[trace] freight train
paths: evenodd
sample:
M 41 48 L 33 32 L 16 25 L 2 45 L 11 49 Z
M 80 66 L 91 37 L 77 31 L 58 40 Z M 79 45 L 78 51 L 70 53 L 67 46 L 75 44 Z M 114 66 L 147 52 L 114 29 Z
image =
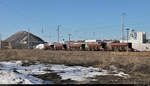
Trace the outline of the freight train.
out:
M 80 44 L 82 43 L 76 44 L 59 44 L 47 45 L 49 44 L 45 45 L 44 49 L 47 50 L 66 50 L 75 51 L 73 50 L 80 51 L 128 51 L 126 50 L 131 51 L 133 51 L 132 46 L 132 44 L 130 43 L 107 43 L 104 42 L 100 43 L 84 43 Z

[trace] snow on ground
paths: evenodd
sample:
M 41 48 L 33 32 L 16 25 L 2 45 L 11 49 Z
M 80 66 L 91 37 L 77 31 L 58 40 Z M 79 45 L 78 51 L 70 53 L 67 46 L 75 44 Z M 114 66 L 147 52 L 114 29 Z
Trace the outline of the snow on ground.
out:
M 51 70 L 53 70 L 53 71 L 58 73 L 58 75 L 60 75 L 63 80 L 72 79 L 70 80 L 80 81 L 84 81 L 88 79 L 90 77 L 100 76 L 111 75 L 122 77 L 127 78 L 129 77 L 129 75 L 124 73 L 125 72 L 122 72 L 114 71 L 115 74 L 108 74 L 110 73 L 106 70 L 100 68 L 88 67 L 74 66 L 57 65 L 52 65 Z
M 10 84 L 15 84 L 19 83 L 24 84 L 52 84 L 52 82 L 45 81 L 38 78 L 33 77 L 32 75 L 37 75 L 49 73 L 56 73 L 60 76 L 62 80 L 66 80 L 69 79 L 77 81 L 85 81 L 89 79 L 87 78 L 98 76 L 112 75 L 121 77 L 128 78 L 129 76 L 130 75 L 123 73 L 125 72 L 118 72 L 116 69 L 112 74 L 106 70 L 99 68 L 90 67 L 74 66 L 57 65 L 53 64 L 42 64 L 38 63 L 33 65 L 27 66 L 22 66 L 22 62 L 20 61 L 12 61 L 8 62 L 0 62 L 0 83 L 3 84 L 3 83 Z
M 40 64 L 28 66 L 22 66 L 21 67 L 22 63 L 21 61 L 12 61 L 10 62 L 0 62 L 0 84 L 20 84 L 18 83 L 23 84 L 52 84 L 54 83 L 50 81 L 46 81 L 36 78 L 30 75 L 35 75 L 49 73 L 44 71 L 46 68 L 44 64 Z
M 21 67 L 22 63 L 23 62 L 19 61 L 14 62 L 16 61 L 12 61 L 10 62 L 0 62 L 0 66 L 1 64 L 0 69 L 5 70 L 15 70 L 20 73 L 26 74 L 26 75 L 30 74 L 31 76 L 31 74 L 33 75 L 44 74 L 49 72 L 43 71 L 49 68 L 45 66 L 47 65 L 43 64 L 39 64 L 27 66 L 22 66 Z
M 32 76 L 25 75 L 18 73 L 16 73 L 12 71 L 0 70 L 0 84 L 52 84 L 52 82 L 48 81 L 46 81 L 36 78 Z
M 39 50 L 44 49 L 44 44 L 41 44 L 37 45 L 35 49 L 41 49 Z

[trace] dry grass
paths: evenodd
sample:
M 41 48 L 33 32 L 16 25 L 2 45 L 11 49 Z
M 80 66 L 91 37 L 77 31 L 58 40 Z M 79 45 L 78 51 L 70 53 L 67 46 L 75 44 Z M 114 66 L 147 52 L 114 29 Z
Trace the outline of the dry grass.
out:
M 19 60 L 25 61 L 26 60 L 33 62 L 38 61 L 46 63 L 62 64 L 69 65 L 75 65 L 90 66 L 94 66 L 109 69 L 110 64 L 115 66 L 121 70 L 133 76 L 132 77 L 132 78 L 140 80 L 141 79 L 146 81 L 146 80 L 150 81 L 150 60 L 150 52 L 112 52 L 93 51 L 52 51 L 46 50 L 48 51 L 40 50 L 23 50 L 19 49 L 21 50 L 0 50 L 0 61 Z
M 114 65 L 121 69 L 125 70 L 129 72 L 140 71 L 140 72 L 149 73 L 150 67 L 150 52 L 128 52 L 130 53 L 124 52 L 110 52 L 92 51 L 52 51 L 46 50 L 48 51 L 40 50 L 0 50 L 0 61 L 16 60 L 20 60 L 24 61 L 25 60 L 34 61 L 38 61 L 48 63 L 62 64 L 71 65 L 80 65 L 89 66 L 89 65 L 105 68 L 109 67 L 109 65 Z

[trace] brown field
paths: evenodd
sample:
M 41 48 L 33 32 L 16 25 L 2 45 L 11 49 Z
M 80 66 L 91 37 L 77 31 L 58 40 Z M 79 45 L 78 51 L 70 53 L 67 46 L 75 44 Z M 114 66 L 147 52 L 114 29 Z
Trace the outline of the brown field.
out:
M 130 83 L 131 81 L 132 80 L 137 81 L 141 80 L 142 81 L 150 82 L 150 52 L 112 52 L 94 51 L 61 51 L 37 50 L 23 50 L 19 49 L 21 50 L 0 50 L 0 61 L 19 60 L 25 61 L 26 60 L 33 62 L 38 61 L 46 63 L 58 64 L 73 65 L 92 66 L 100 67 L 102 68 L 109 69 L 109 66 L 112 65 L 116 66 L 119 70 L 124 71 L 124 72 L 129 74 L 133 76 L 127 81 L 125 82 Z

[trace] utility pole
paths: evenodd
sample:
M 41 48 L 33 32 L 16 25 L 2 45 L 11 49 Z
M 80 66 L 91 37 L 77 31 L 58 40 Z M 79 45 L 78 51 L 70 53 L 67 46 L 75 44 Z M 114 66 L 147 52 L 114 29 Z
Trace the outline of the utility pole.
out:
M 127 29 L 127 45 L 128 43 L 128 31 L 131 29 L 127 28 L 126 31 Z M 127 47 L 127 53 L 128 51 L 128 45 Z
M 73 34 L 68 34 L 69 38 L 69 49 L 70 47 L 70 36 Z
M 68 34 L 69 38 L 69 45 L 70 43 L 70 38 L 72 34 Z
M 122 42 L 124 42 L 124 17 L 126 14 L 127 13 L 122 13 L 122 26 L 121 24 L 122 30 Z
M 29 31 L 30 33 L 30 28 L 28 28 L 28 43 L 27 41 L 28 45 L 28 50 L 30 47 L 30 41 L 29 43 L 30 40 L 29 35 L 30 37 Z
M 60 40 L 59 34 L 60 36 L 59 31 L 59 29 L 61 25 L 58 25 L 57 28 L 58 40 L 58 44 L 59 42 L 59 38 Z

